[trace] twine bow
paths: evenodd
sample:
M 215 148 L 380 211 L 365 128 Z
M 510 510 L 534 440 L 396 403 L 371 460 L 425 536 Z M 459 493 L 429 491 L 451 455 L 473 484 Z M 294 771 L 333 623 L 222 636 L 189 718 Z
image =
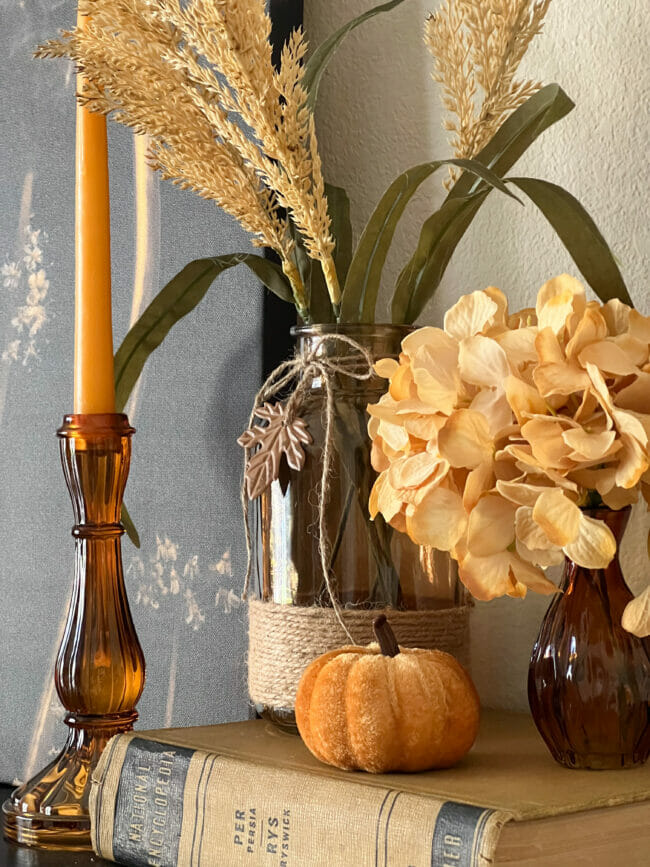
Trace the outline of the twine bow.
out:
M 325 508 L 329 495 L 333 443 L 334 397 L 333 378 L 338 375 L 360 382 L 370 380 L 373 375 L 373 359 L 369 351 L 354 340 L 344 335 L 334 333 L 320 336 L 309 349 L 297 352 L 294 358 L 282 363 L 270 374 L 255 397 L 254 407 L 249 420 L 249 427 L 253 426 L 259 407 L 271 398 L 276 396 L 295 381 L 295 386 L 285 405 L 285 414 L 288 419 L 295 417 L 314 380 L 318 378 L 325 393 L 324 420 L 324 439 L 319 493 L 318 550 L 324 582 L 338 620 L 350 641 L 355 643 L 340 614 L 340 606 L 331 585 L 329 560 L 330 546 L 327 538 Z M 247 551 L 247 569 L 245 578 L 243 598 L 247 598 L 252 570 L 252 540 L 249 522 L 249 500 L 244 479 L 241 490 L 241 499 L 245 527 Z M 355 351 L 359 357 L 336 354 L 329 356 L 324 352 L 327 343 L 343 345 Z M 244 446 L 245 468 L 248 463 L 252 449 Z

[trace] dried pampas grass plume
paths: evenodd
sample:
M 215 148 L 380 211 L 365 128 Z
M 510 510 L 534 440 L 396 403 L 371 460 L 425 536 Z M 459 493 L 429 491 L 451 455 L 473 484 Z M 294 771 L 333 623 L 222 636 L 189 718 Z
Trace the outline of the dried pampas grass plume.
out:
M 303 59 L 308 47 L 301 29 L 293 32 L 284 47 L 279 70 L 273 67 L 270 41 L 271 23 L 262 0 L 101 0 L 79 0 L 79 13 L 91 17 L 82 29 L 77 27 L 40 47 L 36 57 L 66 56 L 75 61 L 88 80 L 78 99 L 91 110 L 101 112 L 151 138 L 150 164 L 174 183 L 218 204 L 254 236 L 253 244 L 270 247 L 279 255 L 300 315 L 307 316 L 307 300 L 294 255 L 295 244 L 284 208 L 302 235 L 308 254 L 321 263 L 334 309 L 340 303 L 340 290 L 332 257 L 334 247 L 312 113 L 306 105 L 307 94 L 301 84 Z
M 530 80 L 519 80 L 515 78 L 518 67 L 534 37 L 540 32 L 551 0 L 444 0 L 440 9 L 429 17 L 425 26 L 425 42 L 434 59 L 433 79 L 443 85 L 443 105 L 456 118 L 445 121 L 445 128 L 453 134 L 451 141 L 456 157 L 473 158 L 491 138 L 507 116 L 541 87 L 540 83 Z

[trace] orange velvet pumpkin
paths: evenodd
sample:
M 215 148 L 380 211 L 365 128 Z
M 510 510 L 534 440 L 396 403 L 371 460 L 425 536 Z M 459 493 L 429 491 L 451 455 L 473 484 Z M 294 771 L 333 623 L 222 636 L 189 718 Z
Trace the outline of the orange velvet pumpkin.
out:
M 295 710 L 298 729 L 307 747 L 321 761 L 343 769 L 357 769 L 377 773 L 393 771 L 418 771 L 452 766 L 469 751 L 477 735 L 479 719 L 479 700 L 472 681 L 461 665 L 449 654 L 434 650 L 399 648 L 384 615 L 375 620 L 375 630 L 379 643 L 365 647 L 345 646 L 320 656 L 306 668 L 298 687 Z

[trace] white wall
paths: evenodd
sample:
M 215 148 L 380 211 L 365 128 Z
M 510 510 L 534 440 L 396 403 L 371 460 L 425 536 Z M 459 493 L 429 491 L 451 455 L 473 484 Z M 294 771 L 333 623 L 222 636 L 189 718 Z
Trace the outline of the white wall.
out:
M 547 83 L 557 80 L 577 104 L 570 115 L 538 139 L 517 165 L 518 173 L 550 179 L 574 193 L 594 217 L 622 265 L 623 274 L 638 308 L 650 314 L 647 271 L 650 236 L 647 215 L 650 174 L 647 156 L 650 94 L 650 31 L 645 0 L 553 0 L 545 27 L 522 64 L 523 74 Z M 331 64 L 322 86 L 318 110 L 318 129 L 327 180 L 345 187 L 351 197 L 354 229 L 358 234 L 382 192 L 400 172 L 416 163 L 451 155 L 442 126 L 438 87 L 430 79 L 431 62 L 422 41 L 422 28 L 427 12 L 436 10 L 438 0 L 407 0 L 402 6 L 363 25 L 349 37 Z M 440 290 L 420 322 L 439 325 L 445 309 L 462 293 L 496 284 L 509 295 L 513 307 L 531 305 L 538 287 L 552 275 L 566 271 L 579 276 L 575 266 L 541 216 L 529 204 L 524 208 L 493 193 L 457 250 Z M 473 673 L 486 706 L 527 707 L 525 689 L 528 657 L 547 599 L 530 595 L 525 601 L 505 599 L 477 606 L 473 619 Z M 439 174 L 405 216 L 388 260 L 380 319 L 388 319 L 388 297 L 397 274 L 415 246 L 421 222 L 445 196 Z M 305 0 L 305 26 L 312 45 L 316 45 L 340 24 L 375 4 L 376 0 Z M 628 529 L 623 550 L 624 571 L 634 589 L 644 585 L 650 575 L 645 545 L 646 516 L 639 511 Z

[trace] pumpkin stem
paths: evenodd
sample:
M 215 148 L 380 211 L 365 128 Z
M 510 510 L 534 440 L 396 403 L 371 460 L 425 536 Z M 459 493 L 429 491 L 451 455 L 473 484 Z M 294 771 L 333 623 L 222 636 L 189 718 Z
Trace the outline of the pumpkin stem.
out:
M 391 657 L 394 657 L 400 653 L 399 647 L 393 631 L 384 614 L 382 614 L 373 620 L 373 629 L 383 655 Z

